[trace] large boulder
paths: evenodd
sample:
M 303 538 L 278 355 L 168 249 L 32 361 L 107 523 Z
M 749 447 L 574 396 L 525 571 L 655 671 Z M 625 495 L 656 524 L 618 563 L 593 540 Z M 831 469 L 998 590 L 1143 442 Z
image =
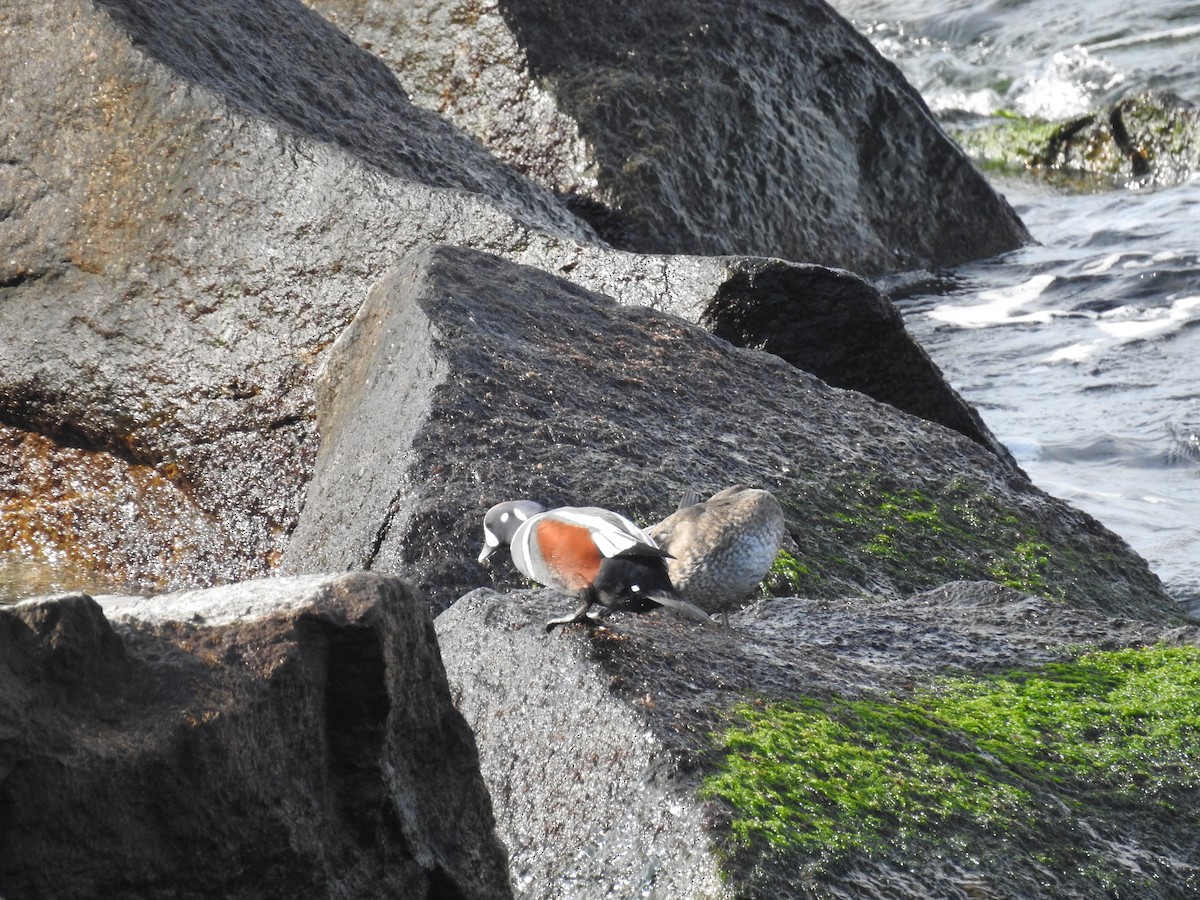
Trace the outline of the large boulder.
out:
M 962 262 L 1003 252 L 1030 240 L 1018 218 L 937 124 L 918 94 L 863 36 L 821 0 L 596 4 L 584 10 L 566 0 L 506 0 L 483 6 L 473 0 L 361 3 L 354 0 L 305 0 L 387 61 L 416 102 L 453 120 L 515 166 L 564 196 L 615 246 L 652 253 L 747 254 L 815 262 L 868 273 Z
M 731 617 L 732 630 L 708 629 L 662 611 L 642 617 L 621 613 L 593 633 L 578 625 L 546 635 L 542 622 L 570 606 L 552 592 L 472 592 L 435 620 L 449 678 L 475 733 L 519 898 L 540 898 L 846 898 L 1093 896 L 1186 897 L 1200 890 L 1194 859 L 1200 712 L 1200 628 L 1100 616 L 987 583 L 960 582 L 907 598 L 782 599 L 762 602 Z
M 768 349 L 840 386 L 855 388 L 957 429 L 1000 454 L 1003 450 L 915 345 L 878 291 L 842 270 L 740 257 L 656 256 L 617 252 L 603 244 L 546 189 L 519 175 L 437 116 L 412 104 L 387 67 L 310 10 L 285 0 L 188 2 L 37 0 L 8 12 L 0 36 L 0 80 L 10 88 L 8 113 L 0 123 L 6 153 L 4 214 L 0 224 L 0 486 L 0 549 L 66 561 L 95 578 L 141 589 L 189 586 L 265 574 L 276 565 L 298 520 L 320 440 L 315 421 L 314 375 L 373 285 L 415 247 L 432 240 L 470 246 L 547 270 L 627 303 L 658 307 L 700 322 L 719 297 L 720 313 L 711 319 L 730 339 L 754 342 L 783 315 L 796 326 Z
M 974 409 L 951 389 L 924 349 L 909 337 L 897 308 L 872 285 L 852 273 L 811 265 L 791 264 L 776 260 L 743 260 L 718 289 L 694 320 L 738 346 L 751 347 L 775 354 L 832 385 L 859 391 L 908 413 L 949 427 L 985 446 L 1014 467 L 1016 462 Z
M 805 256 L 869 270 L 990 253 L 1025 239 L 1019 224 L 945 141 L 915 94 L 823 5 L 745 7 L 764 68 L 696 17 L 715 7 L 598 10 L 595 50 L 623 55 L 619 66 L 581 48 L 558 7 L 428 7 L 431 58 L 473 22 L 520 55 L 515 90 L 539 108 L 503 144 L 547 148 L 521 160 L 495 153 L 408 98 L 392 71 L 314 12 L 287 0 L 33 0 L 1 15 L 0 78 L 7 88 L 0 209 L 0 549 L 86 561 L 102 576 L 147 585 L 209 583 L 268 572 L 363 568 L 407 574 L 422 594 L 373 573 L 153 599 L 43 601 L 0 612 L 0 893 L 14 896 L 504 896 L 510 891 L 467 728 L 451 706 L 428 617 L 479 585 L 514 586 L 510 568 L 476 564 L 481 512 L 503 497 L 605 504 L 652 522 L 672 510 L 682 490 L 748 482 L 775 490 L 787 512 L 791 548 L 770 578 L 773 591 L 810 597 L 765 609 L 793 618 L 844 601 L 857 619 L 951 578 L 992 578 L 1050 598 L 1017 602 L 1031 617 L 1093 622 L 1102 613 L 1172 620 L 1180 614 L 1143 562 L 1094 520 L 1035 490 L 908 336 L 888 303 L 854 274 L 790 259 L 626 253 L 607 244 Z M 827 690 L 855 690 L 872 662 L 807 651 L 835 637 L 807 632 L 761 649 L 778 668 L 750 668 L 728 634 L 704 632 L 689 669 L 635 632 L 598 632 L 620 666 L 596 671 L 583 655 L 563 663 L 539 628 L 564 600 L 549 594 L 527 609 L 486 592 L 460 607 L 454 657 L 461 662 L 474 632 L 504 675 L 495 693 L 523 718 L 569 669 L 579 691 L 629 688 L 648 711 L 673 667 L 708 698 L 713 672 L 743 690 L 778 680 L 779 698 L 801 688 L 783 674 L 829 662 Z M 620 750 L 649 731 L 628 709 L 601 710 L 565 696 L 612 726 L 607 745 L 578 718 L 566 758 L 591 764 L 621 804 L 635 782 L 660 809 L 628 811 L 635 841 L 604 840 L 614 885 L 715 886 L 710 850 L 685 846 L 696 826 L 737 820 L 723 802 L 696 809 L 694 786 L 675 777 L 697 748 L 651 732 L 653 788 L 643 759 Z M 594 785 L 570 789 L 572 822 L 545 815 L 531 795 L 528 827 L 504 826 L 520 860 L 519 881 L 568 871 L 528 855 L 544 826 L 546 853 L 590 854 L 589 832 L 613 834 Z M 903 656 L 921 617 L 899 617 L 897 632 L 846 632 Z M 687 56 L 707 114 L 679 95 Z M 515 668 L 497 655 L 505 636 L 533 655 Z M 664 704 L 688 734 L 713 722 Z M 621 104 L 640 103 L 666 130 L 653 133 Z M 647 30 L 621 37 L 629 16 L 641 15 Z M 643 867 L 637 844 L 663 849 Z M 735 144 L 747 165 L 721 163 Z M 788 172 L 771 169 L 774 139 Z M 595 116 L 582 84 L 597 84 Z
M 8 12 L 0 38 L 0 80 L 12 90 L 3 122 L 5 213 L 0 223 L 0 333 L 0 420 L 102 458 L 89 471 L 141 466 L 125 480 L 153 480 L 156 491 L 125 530 L 153 564 L 134 571 L 160 583 L 223 580 L 264 572 L 283 545 L 298 511 L 315 449 L 311 386 L 315 363 L 354 313 L 368 286 L 404 248 L 434 235 L 512 252 L 529 244 L 531 227 L 581 240 L 589 233 L 544 190 L 517 175 L 436 116 L 412 106 L 387 70 L 317 15 L 296 3 L 91 3 L 86 0 L 39 0 Z M 53 452 L 18 435 L 9 439 L 22 447 L 17 484 L 42 467 Z M 59 546 L 77 547 L 68 528 Z
M 1021 472 L 959 433 L 905 414 L 860 393 L 837 389 L 770 354 L 735 347 L 673 316 L 620 304 L 549 274 L 464 247 L 438 246 L 419 249 L 377 286 L 332 350 L 320 381 L 318 424 L 323 439 L 307 501 L 281 565 L 291 572 L 365 568 L 406 573 L 440 609 L 480 584 L 512 585 L 511 568 L 477 564 L 483 512 L 496 501 L 528 497 L 548 505 L 594 504 L 616 509 L 647 525 L 666 516 L 687 487 L 709 492 L 739 482 L 770 488 L 783 506 L 796 552 L 784 591 L 824 597 L 859 593 L 896 595 L 956 578 L 993 578 L 1080 605 L 1125 612 L 1180 614 L 1159 581 L 1123 542 L 1086 515 L 1034 488 Z
M 0 609 L 0 894 L 12 898 L 341 898 L 375 895 L 451 898 L 511 897 L 504 849 L 497 839 L 472 733 L 452 703 L 431 622 L 423 603 L 398 579 L 360 573 L 336 578 L 282 579 L 149 599 L 66 596 Z

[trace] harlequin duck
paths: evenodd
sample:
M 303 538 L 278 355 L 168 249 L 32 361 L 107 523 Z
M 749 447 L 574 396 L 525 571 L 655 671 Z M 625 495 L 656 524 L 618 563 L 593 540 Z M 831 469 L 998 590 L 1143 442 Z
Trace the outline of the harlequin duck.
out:
M 581 604 L 573 615 L 549 621 L 545 630 L 572 623 L 598 624 L 587 613 L 592 604 L 599 603 L 614 609 L 645 613 L 662 605 L 708 624 L 706 613 L 677 596 L 670 583 L 665 562 L 668 554 L 630 520 L 614 512 L 596 507 L 565 507 L 547 510 L 533 501 L 510 501 L 493 506 L 484 517 L 485 546 L 478 559 L 482 562 L 497 549 L 508 544 L 514 564 L 527 577 L 543 585 L 578 598 Z
M 648 530 L 654 541 L 671 555 L 667 565 L 672 584 L 680 595 L 710 613 L 719 611 L 725 620 L 729 609 L 748 597 L 773 565 L 784 536 L 784 517 L 777 499 L 768 491 L 735 484 L 704 501 L 694 491 L 685 495 L 677 511 Z

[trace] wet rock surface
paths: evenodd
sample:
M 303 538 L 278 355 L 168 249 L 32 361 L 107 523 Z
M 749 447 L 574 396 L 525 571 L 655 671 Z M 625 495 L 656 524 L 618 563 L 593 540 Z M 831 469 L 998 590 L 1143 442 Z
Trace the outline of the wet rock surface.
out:
M 793 265 L 774 260 L 744 261 L 717 290 L 698 320 L 717 335 L 738 346 L 751 347 L 773 353 L 834 386 L 856 390 L 913 415 L 945 425 L 978 442 L 1015 467 L 1011 454 L 994 436 L 976 411 L 947 387 L 944 378 L 923 349 L 908 336 L 897 308 L 869 283 L 851 273 L 814 266 Z
M 703 831 L 704 816 L 693 795 L 694 781 L 677 751 L 679 739 L 651 725 L 639 704 L 618 698 L 613 688 L 658 692 L 657 678 L 649 684 L 627 678 L 630 673 L 601 663 L 609 641 L 628 640 L 602 629 L 593 640 L 578 625 L 546 635 L 543 622 L 564 612 L 571 601 L 549 590 L 503 595 L 482 589 L 464 597 L 435 620 L 448 671 L 460 707 L 478 737 L 483 775 L 492 793 L 500 835 L 508 848 L 515 892 L 522 897 L 660 896 L 665 897 L 723 896 L 717 864 Z M 678 637 L 694 650 L 692 632 L 701 627 L 655 613 L 650 616 L 664 643 Z M 621 616 L 622 623 L 640 624 L 633 616 Z
M 749 258 L 641 255 L 614 251 L 543 185 L 523 176 L 444 120 L 414 104 L 381 60 L 301 5 L 280 0 L 249 5 L 220 0 L 182 4 L 134 0 L 39 0 L 2 13 L 0 79 L 14 90 L 3 122 L 5 211 L 0 231 L 0 418 L 13 451 L 3 472 L 6 515 L 0 545 L 66 559 L 128 589 L 195 586 L 265 574 L 275 567 L 296 524 L 321 438 L 315 424 L 314 375 L 373 285 L 416 247 L 433 241 L 469 246 L 556 273 L 622 301 L 667 310 L 697 320 L 725 283 L 764 264 Z M 932 404 L 928 383 L 939 379 L 930 363 L 910 388 L 890 391 L 889 402 L 933 417 L 990 445 L 948 386 Z M 46 479 L 46 460 L 70 458 L 123 486 L 119 492 L 52 484 L 44 513 L 26 489 Z M 798 347 L 775 350 L 839 384 L 870 391 L 877 379 L 857 375 L 860 356 L 818 361 Z M 847 276 L 809 265 L 785 303 L 817 333 L 823 326 L 806 299 Z M 975 202 L 931 188 L 922 175 L 922 196 L 988 223 Z M 924 114 L 893 72 L 896 107 L 919 120 Z M 95 536 L 120 532 L 119 545 L 106 557 Z M 430 13 L 432 23 L 455 31 L 457 18 Z M 757 292 L 738 289 L 738 302 L 754 307 Z M 887 343 L 920 354 L 905 334 Z M 442 39 L 432 26 L 416 29 L 435 43 Z M 750 337 L 761 330 L 745 312 Z M 829 103 L 842 87 L 823 87 Z
M 1165 187 L 1181 184 L 1200 171 L 1200 112 L 1193 103 L 1169 92 L 1153 91 L 1125 98 L 1109 106 L 1064 122 L 1017 118 L 987 123 L 966 123 L 951 128 L 964 147 L 984 165 L 1006 172 L 1033 175 L 1072 190 L 1090 191 L 1127 187 Z
M 397 579 L 360 575 L 276 580 L 154 598 L 91 598 L 82 594 L 0 607 L 0 780 L 0 893 L 9 898 L 180 897 L 352 897 L 382 891 L 402 896 L 502 898 L 510 895 L 504 850 L 494 837 L 491 806 L 478 774 L 477 750 L 469 729 L 452 704 L 426 607 Z
M 920 98 L 851 26 L 822 2 L 609 4 L 588 9 L 583 28 L 576 5 L 558 0 L 507 0 L 484 8 L 475 3 L 411 3 L 397 16 L 390 5 L 314 0 L 310 4 L 385 58 L 417 103 L 443 113 L 511 163 L 572 200 L 572 206 L 615 246 L 651 253 L 744 254 L 816 262 L 868 273 L 954 263 L 1002 252 L 1029 240 L 1019 220 L 936 125 Z M 921 185 L 937 184 L 935 198 Z
M 1034 488 L 1020 472 L 971 440 L 850 391 L 838 390 L 772 355 L 736 348 L 693 325 L 646 309 L 623 306 L 538 270 L 514 265 L 477 251 L 447 246 L 420 249 L 376 288 L 332 351 L 320 385 L 321 452 L 305 509 L 282 563 L 289 572 L 364 567 L 405 573 L 419 584 L 438 610 L 479 584 L 513 585 L 511 568 L 477 564 L 483 512 L 498 501 L 525 498 L 550 506 L 590 504 L 615 508 L 647 526 L 674 510 L 685 488 L 711 492 L 738 482 L 767 488 L 780 499 L 801 566 L 780 590 L 822 597 L 861 592 L 900 595 L 953 578 L 998 574 L 1063 595 L 1069 602 L 1108 610 L 1178 612 L 1156 577 L 1123 543 L 1093 520 Z
M 727 813 L 698 789 L 719 764 L 713 736 L 728 726 L 731 707 L 794 700 L 904 698 L 936 676 L 992 674 L 1075 658 L 1081 651 L 1157 644 L 1200 645 L 1200 628 L 1090 614 L 986 582 L 962 582 L 901 599 L 764 600 L 731 617 L 731 631 L 699 627 L 666 613 L 613 615 L 607 626 L 590 633 L 579 625 L 546 636 L 540 624 L 565 608 L 566 599 L 546 590 L 499 595 L 485 589 L 467 595 L 435 620 L 450 682 L 479 740 L 482 770 L 492 792 L 501 834 L 509 847 L 517 895 L 525 898 L 630 896 L 675 897 L 971 896 L 971 885 L 994 897 L 1086 895 L 1092 888 L 1086 873 L 1048 872 L 1031 855 L 1037 841 L 1019 847 L 999 833 L 987 839 L 999 859 L 972 849 L 964 837 L 959 856 L 946 848 L 917 857 L 905 846 L 816 863 L 802 853 L 770 861 L 729 855 Z M 1051 833 L 1108 862 L 1136 881 L 1139 871 L 1157 872 L 1149 896 L 1183 896 L 1197 878 L 1184 864 L 1192 839 L 1170 828 L 1170 819 L 1116 806 L 1120 834 L 1065 795 L 1044 800 L 1051 811 L 1067 802 L 1083 817 Z M 574 812 L 590 809 L 586 828 Z M 718 866 L 727 873 L 721 884 L 712 875 Z
M 399 248 L 438 236 L 513 251 L 528 244 L 532 225 L 577 239 L 588 233 L 544 191 L 522 179 L 435 117 L 414 108 L 380 64 L 299 4 L 108 4 L 48 0 L 5 11 L 0 78 L 17 91 L 4 122 L 6 214 L 0 229 L 5 252 L 0 273 L 0 418 L 10 426 L 113 458 L 113 465 L 153 467 L 175 497 L 156 515 L 147 502 L 135 521 L 170 519 L 172 506 L 210 519 L 211 542 L 160 567 L 157 583 L 182 584 L 239 578 L 267 571 L 295 521 L 317 444 L 312 419 L 312 369 Z
M 768 580 L 771 592 L 806 597 L 747 610 L 735 638 L 660 616 L 621 619 L 619 629 L 545 637 L 543 621 L 568 610 L 560 596 L 475 592 L 440 622 L 461 705 L 486 746 L 484 767 L 513 853 L 516 890 L 629 896 L 652 884 L 665 898 L 723 891 L 709 837 L 728 816 L 694 797 L 714 719 L 736 694 L 857 696 L 897 689 L 942 665 L 976 670 L 1054 656 L 1033 626 L 1053 620 L 1060 641 L 1133 641 L 1188 627 L 1144 562 L 1097 522 L 1036 490 L 908 336 L 887 301 L 844 266 L 871 272 L 991 254 L 1026 239 L 1019 223 L 935 126 L 917 95 L 822 3 L 742 5 L 742 29 L 705 27 L 733 6 L 598 8 L 589 37 L 562 3 L 321 5 L 355 34 L 359 47 L 316 12 L 289 1 L 35 0 L 0 12 L 0 81 L 12 90 L 0 126 L 0 551 L 80 561 L 100 578 L 139 588 L 209 584 L 283 570 L 302 573 L 364 568 L 407 575 L 415 588 L 376 574 L 261 582 L 155 598 L 59 598 L 0 611 L 0 893 L 7 897 L 504 897 L 512 893 L 467 724 L 451 705 L 429 616 L 478 586 L 516 587 L 511 567 L 476 564 L 482 511 L 501 498 L 610 505 L 648 524 L 673 510 L 685 487 L 711 492 L 738 481 L 772 489 L 786 509 L 791 554 Z M 962 579 L 992 578 L 1052 598 L 945 596 L 919 602 L 912 593 Z M 865 882 L 919 886 L 926 871 L 865 864 Z

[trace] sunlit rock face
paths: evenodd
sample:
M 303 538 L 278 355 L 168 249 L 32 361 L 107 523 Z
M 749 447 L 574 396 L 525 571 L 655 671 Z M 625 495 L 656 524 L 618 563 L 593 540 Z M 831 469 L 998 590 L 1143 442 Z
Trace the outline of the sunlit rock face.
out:
M 520 177 L 451 126 L 411 104 L 385 68 L 314 13 L 297 4 L 99 4 L 46 0 L 8 11 L 0 41 L 0 78 L 14 90 L 4 124 L 6 201 L 0 232 L 0 416 L 5 424 L 105 458 L 88 468 L 128 469 L 117 480 L 156 482 L 141 493 L 92 491 L 78 512 L 98 522 L 118 520 L 123 506 L 127 541 L 156 547 L 154 563 L 123 566 L 131 585 L 207 583 L 265 572 L 276 561 L 302 501 L 317 438 L 312 426 L 312 376 L 321 356 L 360 304 L 371 282 L 407 247 L 430 238 L 485 244 L 507 252 L 528 244 L 530 229 L 583 241 L 591 234 L 543 189 Z M 89 524 L 45 550 L 87 555 Z M 17 483 L 33 480 L 39 451 L 26 445 Z M 195 534 L 165 543 L 147 532 Z
M 1156 900 L 1187 896 L 1198 884 L 1189 860 L 1198 816 L 1191 805 L 1200 766 L 1200 693 L 1193 675 L 1200 658 L 1200 629 L 1192 625 L 1103 616 L 985 582 L 959 582 L 904 598 L 780 599 L 761 601 L 730 617 L 730 629 L 706 628 L 664 611 L 647 615 L 615 614 L 597 631 L 575 626 L 547 634 L 542 623 L 568 606 L 552 591 L 472 592 L 435 620 L 449 681 L 479 741 L 482 773 L 491 790 L 500 834 L 509 848 L 515 894 L 521 898 L 833 898 L 969 896 L 985 885 L 989 897 L 1078 896 L 1131 889 Z
M 1161 584 L 1126 545 L 1090 518 L 1035 489 L 907 335 L 891 304 L 858 275 L 985 256 L 1026 240 L 1022 226 L 949 142 L 902 79 L 822 3 L 600 5 L 581 28 L 579 4 L 320 4 L 320 12 L 289 0 L 31 0 L 0 12 L 0 144 L 0 553 L 47 563 L 27 584 L 44 584 L 74 564 L 72 584 L 145 590 L 232 581 L 273 572 L 375 571 L 150 597 L 44 599 L 0 612 L 0 893 L 7 897 L 499 897 L 521 894 L 669 897 L 813 893 L 860 897 L 862 884 L 977 888 L 980 873 L 958 859 L 918 851 L 861 859 L 765 859 L 728 842 L 740 812 L 723 794 L 702 794 L 736 705 L 865 699 L 885 707 L 948 667 L 973 673 L 1058 660 L 1086 644 L 1194 641 Z M 712 492 L 737 481 L 772 489 L 786 512 L 788 539 L 766 589 L 784 598 L 735 615 L 732 633 L 652 616 L 546 637 L 543 622 L 566 611 L 563 596 L 496 593 L 519 586 L 504 558 L 479 565 L 480 514 L 498 499 L 604 504 L 648 524 L 671 512 L 684 488 Z M 1192 847 L 1172 832 L 1159 804 L 1147 829 L 1128 810 L 1108 842 L 1080 845 L 1125 867 L 1104 888 L 1147 874 L 1172 887 L 1170 860 Z M 1045 872 L 1002 869 L 1000 881 L 1027 897 Z M 484 785 L 514 862 L 511 882 Z M 436 636 L 428 612 L 448 609 Z M 1080 856 L 1062 870 L 1096 871 Z M 1075 809 L 1051 790 L 1051 810 Z
M 298 3 L 37 0 L 5 14 L 0 79 L 12 88 L 3 128 L 6 200 L 0 235 L 0 418 L 13 453 L 4 463 L 0 552 L 29 553 L 118 588 L 158 589 L 224 582 L 271 572 L 280 562 L 300 515 L 319 445 L 314 392 L 315 374 L 373 286 L 417 246 L 432 242 L 468 246 L 549 271 L 626 303 L 651 306 L 700 320 L 715 297 L 751 309 L 723 334 L 753 344 L 779 313 L 778 296 L 756 323 L 759 290 L 721 290 L 760 265 L 745 253 L 801 259 L 811 268 L 782 293 L 784 314 L 830 337 L 808 346 L 776 340 L 771 350 L 828 380 L 957 428 L 999 453 L 999 448 L 893 321 L 883 323 L 921 372 L 917 381 L 884 397 L 869 369 L 886 354 L 824 352 L 837 337 L 805 311 L 809 294 L 841 299 L 845 278 L 810 261 L 876 270 L 925 258 L 920 242 L 956 246 L 919 226 L 918 209 L 937 219 L 955 207 L 953 235 L 979 234 L 973 255 L 993 252 L 989 228 L 1012 217 L 955 190 L 944 172 L 913 174 L 921 195 L 883 199 L 834 166 L 851 165 L 865 87 L 885 100 L 871 127 L 899 129 L 896 142 L 860 140 L 876 154 L 946 144 L 913 92 L 824 6 L 788 11 L 757 76 L 751 60 L 689 14 L 676 23 L 712 43 L 685 51 L 711 114 L 685 117 L 706 123 L 703 142 L 681 127 L 680 96 L 661 104 L 646 84 L 680 85 L 655 68 L 685 45 L 654 28 L 640 39 L 660 44 L 668 56 L 643 69 L 648 54 L 630 46 L 628 85 L 602 80 L 604 115 L 589 119 L 574 86 L 599 63 L 581 54 L 576 75 L 554 60 L 555 33 L 532 27 L 564 28 L 557 10 L 369 10 L 371 21 L 397 39 L 352 42 L 341 30 L 355 24 L 346 10 L 325 9 L 336 24 Z M 438 70 L 451 47 L 465 47 L 473 62 L 452 65 L 455 80 L 491 54 L 496 93 L 449 94 L 445 108 L 429 109 L 436 78 L 415 89 L 397 57 Z M 841 62 L 819 75 L 796 17 L 805 15 Z M 820 106 L 830 141 L 782 133 Z M 755 96 L 756 131 L 722 98 L 744 88 Z M 746 164 L 715 172 L 706 162 L 727 152 L 724 140 L 746 155 Z M 653 255 L 613 250 L 610 240 L 633 249 L 735 253 L 737 257 Z M 610 10 L 595 37 L 619 42 L 625 14 Z M 859 310 L 885 310 L 886 302 L 861 282 Z M 875 222 L 907 222 L 908 237 L 873 232 Z M 429 41 L 427 52 L 398 52 L 399 36 Z M 642 127 L 645 114 L 673 124 L 656 138 Z M 816 229 L 837 242 L 791 239 L 793 229 Z M 796 70 L 779 85 L 780 109 L 767 102 L 772 78 Z M 832 110 L 844 92 L 845 121 L 834 129 Z M 771 18 L 766 6 L 746 12 L 751 23 Z M 741 82 L 717 88 L 736 62 Z M 866 230 L 839 226 L 851 209 Z M 788 168 L 787 178 L 759 170 L 767 164 Z M 457 118 L 469 106 L 476 125 Z M 698 178 L 706 191 L 682 190 Z
M 418 249 L 377 286 L 330 353 L 319 383 L 318 422 L 323 441 L 305 506 L 282 564 L 290 572 L 367 568 L 407 573 L 440 610 L 479 584 L 513 585 L 511 568 L 477 563 L 484 511 L 499 501 L 525 498 L 548 505 L 598 505 L 624 512 L 646 526 L 667 516 L 689 486 L 709 493 L 739 482 L 770 489 L 783 506 L 790 543 L 802 565 L 775 591 L 825 597 L 864 594 L 899 595 L 961 577 L 1002 580 L 1083 606 L 1117 612 L 1171 614 L 1179 611 L 1144 562 L 1097 522 L 1035 488 L 1019 470 L 972 439 L 852 391 L 840 390 L 768 353 L 735 347 L 676 317 L 625 305 L 544 272 L 471 249 L 440 246 Z
M 820 263 L 867 273 L 958 263 L 1003 252 L 1029 240 L 1016 215 L 937 125 L 920 97 L 853 27 L 823 2 L 604 3 L 581 13 L 577 5 L 559 0 L 508 0 L 485 6 L 472 2 L 357 3 L 346 0 L 309 0 L 310 4 L 386 62 L 418 104 L 443 114 L 524 173 L 559 193 L 613 245 L 641 252 L 756 255 Z

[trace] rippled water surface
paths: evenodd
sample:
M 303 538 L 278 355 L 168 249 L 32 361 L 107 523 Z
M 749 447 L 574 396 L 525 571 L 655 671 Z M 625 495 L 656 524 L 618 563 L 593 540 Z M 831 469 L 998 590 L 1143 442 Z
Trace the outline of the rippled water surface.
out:
M 960 109 L 988 114 L 1001 108 L 1053 118 L 1075 115 L 1128 93 L 1148 89 L 1169 89 L 1193 101 L 1200 100 L 1200 4 L 1162 0 L 1140 3 L 1075 0 L 1017 0 L 981 3 L 958 0 L 836 0 L 832 5 L 871 38 L 880 51 L 898 64 L 935 110 Z
M 47 559 L 32 554 L 13 551 L 0 551 L 0 605 L 12 604 L 31 597 L 79 591 L 95 593 L 102 590 L 120 589 L 114 583 L 81 566 L 62 559 Z
M 1151 564 L 1179 600 L 1200 614 L 1200 179 L 1165 190 L 1126 189 L 1090 194 L 1069 193 L 1029 181 L 998 182 L 1040 245 L 952 271 L 895 278 L 885 285 L 904 312 L 909 328 L 1041 487 L 1091 513 L 1128 540 Z M 1200 4 L 1159 2 L 1146 4 L 1065 2 L 929 3 L 844 0 L 833 4 L 895 61 L 935 111 L 963 110 L 984 115 L 999 109 L 1057 117 L 1072 116 L 1145 88 L 1169 89 L 1194 102 L 1200 101 Z

